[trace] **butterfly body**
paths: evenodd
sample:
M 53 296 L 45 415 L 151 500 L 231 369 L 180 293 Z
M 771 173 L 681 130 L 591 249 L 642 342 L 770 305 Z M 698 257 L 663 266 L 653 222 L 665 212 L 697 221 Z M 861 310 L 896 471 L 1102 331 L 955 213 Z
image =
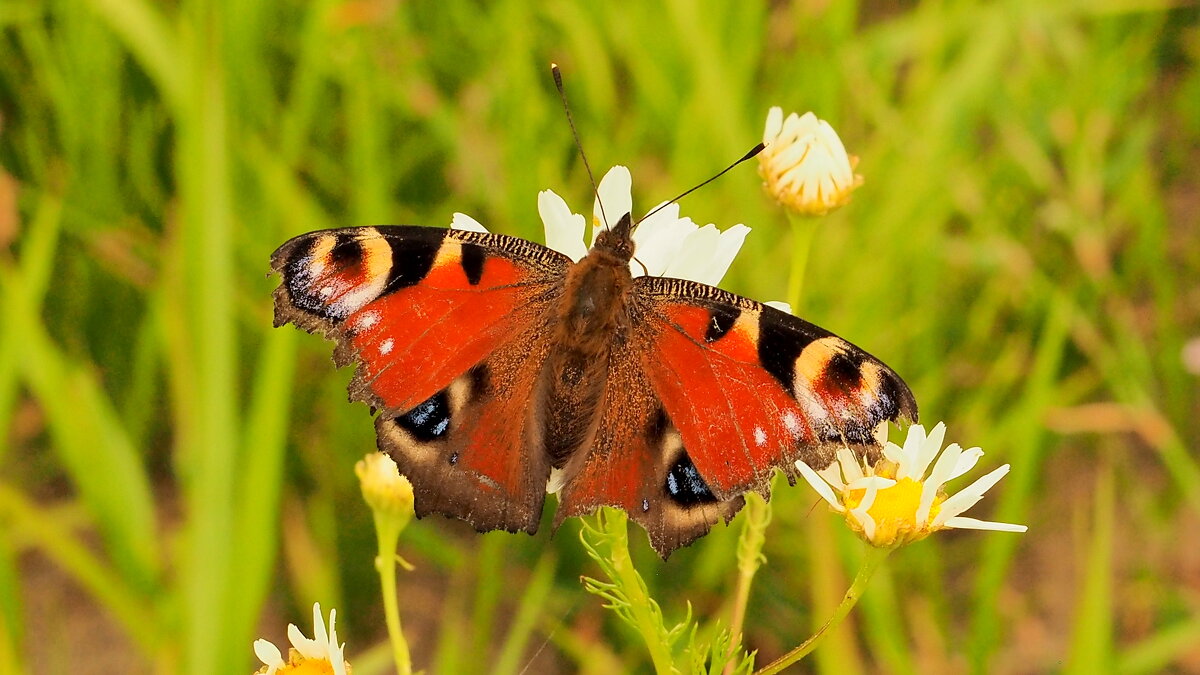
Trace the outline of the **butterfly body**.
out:
M 558 493 L 557 521 L 607 505 L 624 509 L 649 532 L 652 545 L 664 557 L 735 514 L 748 490 L 767 494 L 770 477 L 777 468 L 792 476 L 796 459 L 826 467 L 841 446 L 871 453 L 878 445 L 874 430 L 883 422 L 916 418 L 916 405 L 906 385 L 887 366 L 829 332 L 765 305 L 693 281 L 637 275 L 632 221 L 627 213 L 612 228 L 600 232 L 589 253 L 577 262 L 544 246 L 497 234 L 407 226 L 340 229 L 302 235 L 282 245 L 272 257 L 272 268 L 283 277 L 275 295 L 276 325 L 289 322 L 336 339 L 335 362 L 359 364 L 349 393 L 378 411 L 375 421 L 380 450 L 390 453 L 414 486 L 417 514 L 440 513 L 466 520 L 479 529 L 536 532 L 547 490 Z

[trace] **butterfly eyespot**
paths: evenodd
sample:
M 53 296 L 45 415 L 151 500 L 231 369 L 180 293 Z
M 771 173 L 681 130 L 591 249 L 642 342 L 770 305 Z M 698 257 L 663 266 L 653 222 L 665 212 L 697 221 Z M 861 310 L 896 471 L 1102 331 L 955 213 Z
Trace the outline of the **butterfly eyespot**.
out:
M 668 497 L 681 506 L 685 507 L 716 502 L 718 501 L 711 491 L 686 453 L 682 453 L 672 466 L 667 475 L 665 486 Z
M 392 248 L 383 238 L 369 236 L 369 232 L 360 234 L 341 232 L 334 234 L 327 233 L 300 239 L 292 246 L 280 251 L 286 251 L 286 258 L 281 268 L 288 297 L 296 308 L 336 324 L 378 297 L 388 279 L 392 266 Z
M 847 393 L 854 393 L 860 390 L 863 384 L 862 361 L 863 355 L 859 354 L 857 360 L 845 353 L 835 353 L 825 366 L 822 377 L 827 386 L 834 386 Z
M 406 413 L 395 418 L 395 423 L 418 441 L 423 442 L 435 441 L 445 436 L 449 430 L 451 414 L 447 394 L 443 391 L 435 395 Z

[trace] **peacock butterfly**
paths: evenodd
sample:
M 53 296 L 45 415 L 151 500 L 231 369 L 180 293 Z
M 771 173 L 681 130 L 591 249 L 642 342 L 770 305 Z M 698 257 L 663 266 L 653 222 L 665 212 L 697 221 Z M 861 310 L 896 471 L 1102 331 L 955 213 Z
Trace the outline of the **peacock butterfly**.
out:
M 889 421 L 916 420 L 918 407 L 906 383 L 881 361 L 830 332 L 773 307 L 691 280 L 633 274 L 635 221 L 627 210 L 611 226 L 600 229 L 590 250 L 578 260 L 524 239 L 486 232 L 414 226 L 359 227 L 312 232 L 291 239 L 273 253 L 270 264 L 283 280 L 274 292 L 275 326 L 290 323 L 336 340 L 335 364 L 357 363 L 349 396 L 372 407 L 379 449 L 391 455 L 414 486 L 416 515 L 439 513 L 467 521 L 478 530 L 537 531 L 547 491 L 559 494 L 556 522 L 608 505 L 622 509 L 647 530 L 652 546 L 663 558 L 706 533 L 720 519 L 729 520 L 742 507 L 747 490 L 769 496 L 769 479 L 777 468 L 794 480 L 796 460 L 827 467 L 840 447 L 878 454 L 877 428 Z

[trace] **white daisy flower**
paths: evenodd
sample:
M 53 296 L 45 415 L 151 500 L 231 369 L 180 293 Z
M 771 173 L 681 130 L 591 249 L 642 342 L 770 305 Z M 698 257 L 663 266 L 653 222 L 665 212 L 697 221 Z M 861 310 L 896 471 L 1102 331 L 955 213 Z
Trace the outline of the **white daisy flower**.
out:
M 946 483 L 970 471 L 984 453 L 978 446 L 965 450 L 955 443 L 941 450 L 946 425 L 939 423 L 927 436 L 924 427 L 917 425 L 910 426 L 903 448 L 888 441 L 883 450 L 883 457 L 872 466 L 866 465 L 847 448 L 839 449 L 836 462 L 818 472 L 802 461 L 796 461 L 796 467 L 810 484 L 829 504 L 833 510 L 843 514 L 851 528 L 870 544 L 879 547 L 894 547 L 917 541 L 941 529 L 954 528 L 1025 532 L 1027 526 L 985 521 L 961 516 L 1010 470 L 1006 464 L 985 475 L 954 495 L 948 496 L 943 488 Z
M 809 112 L 801 116 L 791 112 L 785 120 L 781 107 L 771 107 L 767 117 L 763 137 L 766 149 L 758 155 L 759 171 L 765 182 L 764 187 L 777 201 L 801 215 L 816 216 L 823 215 L 847 203 L 852 191 L 862 184 L 862 177 L 853 172 L 858 158 L 847 155 L 845 148 L 837 134 L 829 124 Z
M 639 222 L 634 232 L 635 255 L 629 266 L 634 276 L 650 275 L 687 279 L 715 286 L 727 271 L 751 229 L 740 223 L 722 231 L 712 224 L 701 227 L 689 218 L 681 217 L 678 204 L 672 203 Z M 587 255 L 588 247 L 585 243 L 586 221 L 584 216 L 574 213 L 560 196 L 550 190 L 543 190 L 538 197 L 538 207 L 545 229 L 547 245 L 578 261 Z M 632 213 L 631 178 L 629 170 L 623 166 L 613 166 L 602 179 L 597 188 L 598 198 L 594 203 L 592 238 L 602 229 L 615 225 L 618 219 L 627 213 Z M 455 213 L 450 227 L 463 230 L 486 231 L 478 222 L 460 213 Z
M 308 639 L 294 623 L 288 625 L 288 636 L 292 646 L 285 662 L 280 651 L 273 643 L 261 638 L 254 642 L 253 647 L 256 655 L 265 665 L 256 671 L 256 675 L 304 675 L 308 674 L 337 675 L 350 675 L 351 669 L 350 664 L 344 660 L 344 644 L 338 644 L 335 626 L 336 610 L 331 608 L 327 632 L 319 603 L 315 603 L 313 608 L 314 624 L 314 639 Z

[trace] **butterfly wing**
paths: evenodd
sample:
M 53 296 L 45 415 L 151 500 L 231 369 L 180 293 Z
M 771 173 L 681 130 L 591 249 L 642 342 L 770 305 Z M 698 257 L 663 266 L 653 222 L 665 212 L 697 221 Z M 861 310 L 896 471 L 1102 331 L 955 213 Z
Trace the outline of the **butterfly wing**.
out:
M 720 519 L 729 520 L 743 505 L 742 495 L 751 489 L 767 496 L 771 474 L 777 468 L 794 477 L 798 458 L 820 469 L 830 464 L 837 449 L 846 445 L 868 454 L 878 452 L 877 426 L 886 421 L 916 420 L 916 402 L 904 381 L 882 362 L 830 332 L 768 306 L 697 282 L 642 276 L 635 281 L 630 338 L 614 347 L 601 421 L 592 450 L 581 458 L 561 492 L 560 518 L 586 513 L 604 504 L 621 508 L 648 531 L 652 546 L 663 556 L 705 534 Z
M 437 512 L 466 520 L 480 530 L 537 531 L 549 470 L 532 416 L 534 386 L 548 350 L 548 309 L 562 290 L 562 278 L 571 260 L 557 252 L 525 240 L 495 234 L 410 226 L 333 229 L 301 235 L 284 244 L 272 256 L 272 268 L 283 277 L 275 293 L 275 325 L 290 323 L 337 340 L 335 362 L 359 365 L 350 386 L 351 399 L 365 402 L 377 410 L 376 429 L 380 449 L 390 454 L 414 486 L 417 515 Z
M 876 430 L 883 422 L 916 421 L 918 408 L 909 387 L 893 370 L 868 353 L 826 330 L 772 307 L 697 282 L 645 276 L 634 281 L 646 308 L 643 324 L 653 356 L 642 358 L 648 377 L 670 418 L 675 420 L 697 470 L 718 498 L 764 488 L 776 467 L 793 477 L 796 459 L 821 469 L 831 463 L 838 448 L 848 446 L 869 454 L 877 452 Z

